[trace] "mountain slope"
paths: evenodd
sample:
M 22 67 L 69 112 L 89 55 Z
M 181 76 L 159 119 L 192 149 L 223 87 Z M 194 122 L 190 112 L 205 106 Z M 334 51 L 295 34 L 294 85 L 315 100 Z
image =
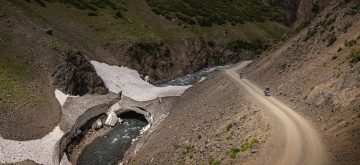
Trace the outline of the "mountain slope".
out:
M 359 121 L 360 97 L 360 73 L 359 51 L 360 34 L 359 30 L 360 25 L 359 8 L 360 1 L 329 1 L 330 6 L 324 6 L 322 12 L 315 17 L 310 25 L 292 37 L 278 49 L 272 52 L 255 61 L 246 71 L 247 77 L 256 82 L 261 86 L 268 84 L 272 90 L 272 95 L 281 99 L 297 111 L 304 115 L 314 123 L 322 133 L 329 148 L 328 150 L 331 154 L 331 162 L 338 164 L 359 164 L 359 143 L 359 129 L 360 125 Z

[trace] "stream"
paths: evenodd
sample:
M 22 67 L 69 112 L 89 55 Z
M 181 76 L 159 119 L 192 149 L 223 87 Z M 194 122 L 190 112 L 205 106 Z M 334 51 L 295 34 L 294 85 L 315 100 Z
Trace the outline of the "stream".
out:
M 123 114 L 119 116 L 123 120 L 122 124 L 116 126 L 103 136 L 97 138 L 87 146 L 84 149 L 77 159 L 77 165 L 110 165 L 117 164 L 121 160 L 122 160 L 127 149 L 131 146 L 132 140 L 140 134 L 140 130 L 148 124 L 144 116 L 141 115 L 134 112 L 128 112 L 128 114 Z M 203 69 L 197 72 L 178 77 L 168 82 L 158 85 L 158 86 L 162 87 L 171 85 L 175 86 L 181 86 L 190 85 L 195 83 L 208 74 L 212 72 L 225 69 L 230 66 L 226 65 L 224 66 L 217 66 Z
M 148 124 L 145 118 L 122 118 L 123 122 L 112 129 L 105 135 L 97 138 L 91 143 L 87 146 L 85 148 L 80 155 L 77 161 L 77 165 L 111 165 L 116 164 L 123 159 L 124 154 L 131 145 L 132 139 L 136 138 L 139 134 L 141 129 Z

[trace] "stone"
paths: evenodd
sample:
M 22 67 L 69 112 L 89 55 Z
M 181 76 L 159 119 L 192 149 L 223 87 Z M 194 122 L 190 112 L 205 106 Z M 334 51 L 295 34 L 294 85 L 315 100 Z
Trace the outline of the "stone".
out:
M 53 30 L 51 29 L 46 29 L 44 30 L 46 34 L 47 33 L 49 35 L 53 35 Z
M 87 94 L 105 94 L 109 92 L 105 85 L 103 81 L 97 74 L 92 64 L 83 56 L 81 52 L 77 51 L 61 51 L 61 54 L 57 60 L 54 73 L 52 74 L 53 82 L 56 88 L 62 91 L 63 93 L 72 95 L 74 96 L 79 95 L 81 96 Z
M 95 123 L 92 125 L 92 129 L 95 130 L 100 129 L 102 126 L 103 125 L 100 119 L 97 119 Z
M 108 126 L 112 127 L 116 125 L 118 121 L 117 115 L 113 112 L 109 112 L 106 120 L 104 124 Z

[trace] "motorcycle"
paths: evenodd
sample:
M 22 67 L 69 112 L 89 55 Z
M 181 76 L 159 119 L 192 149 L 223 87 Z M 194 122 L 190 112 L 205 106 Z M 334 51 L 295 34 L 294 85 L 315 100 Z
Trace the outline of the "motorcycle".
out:
M 269 88 L 266 88 L 264 91 L 264 95 L 266 96 L 270 96 L 270 92 Z

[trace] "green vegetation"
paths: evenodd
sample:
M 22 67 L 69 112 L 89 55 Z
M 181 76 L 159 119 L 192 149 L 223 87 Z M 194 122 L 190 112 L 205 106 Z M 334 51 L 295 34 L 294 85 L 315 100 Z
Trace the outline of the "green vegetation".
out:
M 360 50 L 353 50 L 350 55 L 349 58 L 350 58 L 350 62 L 352 63 L 356 63 L 360 61 Z
M 350 16 L 354 16 L 356 14 L 360 12 L 360 0 L 355 0 L 351 7 L 350 7 L 346 13 L 346 14 Z
M 256 139 L 254 139 L 250 141 L 247 141 L 242 144 L 241 145 L 240 147 L 241 151 L 246 151 L 251 148 L 255 145 L 259 143 L 260 142 Z
M 124 6 L 123 8 L 118 1 L 114 0 L 35 0 L 36 3 L 43 7 L 47 7 L 47 4 L 45 3 L 56 3 L 58 2 L 73 6 L 74 7 L 81 10 L 87 10 L 96 11 L 100 10 L 111 9 L 113 12 L 113 14 L 115 17 L 122 18 L 122 15 L 121 10 L 124 10 Z M 96 16 L 98 15 L 93 12 L 89 12 L 88 15 L 91 16 Z M 33 1 L 31 0 L 26 0 L 26 2 L 30 3 Z
M 229 43 L 228 44 L 228 48 L 234 51 L 235 52 L 241 53 L 244 50 L 253 50 L 251 51 L 264 50 L 268 48 L 268 46 L 261 40 L 255 40 L 251 42 L 249 42 L 242 40 L 236 40 Z
M 350 40 L 345 40 L 345 46 L 351 47 L 355 45 L 357 42 L 357 40 L 352 40 L 354 39 Z
M 0 98 L 5 102 L 20 102 L 25 103 L 29 105 L 34 105 L 38 104 L 41 100 L 41 95 L 37 95 L 37 91 L 33 91 L 33 87 L 28 87 L 27 84 L 37 78 L 36 76 L 36 72 L 33 72 L 34 69 L 29 66 L 26 61 L 31 60 L 25 57 L 27 56 L 21 55 L 25 52 L 17 52 L 13 50 L 10 50 L 0 45 Z
M 232 148 L 231 149 L 228 154 L 231 159 L 235 159 L 240 151 L 240 149 L 238 148 L 234 148 L 236 147 Z
M 275 1 L 269 1 L 268 5 L 262 1 L 256 0 L 251 1 L 245 0 L 220 1 L 216 0 L 175 0 L 177 1 L 169 0 L 147 0 L 147 2 L 152 9 L 152 11 L 159 15 L 163 15 L 165 18 L 170 19 L 176 18 L 186 23 L 191 25 L 196 23 L 202 26 L 211 26 L 212 24 L 216 24 L 221 25 L 229 22 L 234 24 L 238 23 L 253 22 L 262 22 L 266 20 L 277 21 L 279 22 L 285 19 L 284 13 L 281 12 L 282 6 L 282 1 L 279 0 Z
M 211 155 L 208 159 L 208 161 L 209 165 L 220 165 L 221 163 L 221 161 L 216 159 L 212 156 Z
M 226 128 L 227 133 L 229 130 L 230 132 L 230 130 L 234 125 L 234 123 L 229 123 Z
M 337 39 L 337 38 L 334 33 L 332 33 L 329 38 L 328 41 L 327 47 L 328 45 L 328 47 L 332 45 Z
M 213 53 L 212 59 L 215 65 L 220 65 L 222 62 L 223 55 L 220 53 L 215 53 L 214 55 Z

